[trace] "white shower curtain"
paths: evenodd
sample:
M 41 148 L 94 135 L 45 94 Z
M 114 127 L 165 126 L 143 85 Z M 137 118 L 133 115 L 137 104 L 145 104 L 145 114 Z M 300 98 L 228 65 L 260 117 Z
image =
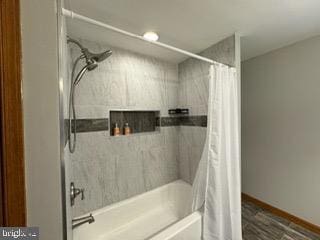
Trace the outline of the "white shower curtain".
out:
M 235 68 L 228 67 L 222 64 L 213 64 L 210 70 L 209 93 L 208 116 L 207 134 L 206 141 L 193 185 L 193 210 L 197 210 L 203 207 L 203 240 L 238 240 L 242 239 L 241 224 L 241 189 L 240 166 L 239 109 L 238 86 Z

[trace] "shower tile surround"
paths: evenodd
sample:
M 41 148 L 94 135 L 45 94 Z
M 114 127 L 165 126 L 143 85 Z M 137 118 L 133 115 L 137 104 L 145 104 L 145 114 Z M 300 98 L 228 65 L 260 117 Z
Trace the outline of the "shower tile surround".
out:
M 193 59 L 188 59 L 178 65 L 170 63 L 124 50 L 81 40 L 83 44 L 91 50 L 97 52 L 110 48 L 113 50 L 113 55 L 105 61 L 101 63 L 97 69 L 86 74 L 77 87 L 75 99 L 78 119 L 85 119 L 84 124 L 96 119 L 100 120 L 96 124 L 104 124 L 110 120 L 109 111 L 115 109 L 152 110 L 160 110 L 161 122 L 161 131 L 126 137 L 112 137 L 107 130 L 84 132 L 77 134 L 77 147 L 75 152 L 66 157 L 72 160 L 73 178 L 76 186 L 85 189 L 85 197 L 83 201 L 77 198 L 73 211 L 73 216 L 78 216 L 94 210 L 128 198 L 181 178 L 186 181 L 192 183 L 202 151 L 205 139 L 206 133 L 209 65 Z M 229 65 L 234 65 L 234 37 L 230 37 L 206 50 L 200 54 Z M 191 116 L 173 117 L 168 115 L 168 109 L 177 108 L 189 108 Z M 70 56 L 73 62 L 80 51 L 74 46 L 70 46 Z
M 85 132 L 77 134 L 77 147 L 75 153 L 70 155 L 73 172 L 73 180 L 76 186 L 85 189 L 85 198 L 82 202 L 78 197 L 73 208 L 73 215 L 77 216 L 147 191 L 178 179 L 178 129 L 173 126 L 161 129 L 160 131 L 123 137 L 110 136 L 109 131 Z M 177 108 L 178 98 L 178 65 L 162 61 L 125 50 L 80 40 L 83 45 L 95 53 L 111 48 L 114 54 L 102 63 L 93 71 L 88 72 L 77 86 L 75 98 L 75 103 L 78 119 L 104 119 L 110 120 L 109 111 L 122 109 L 129 110 L 160 111 L 160 116 L 167 116 L 168 109 Z M 72 62 L 80 54 L 79 49 L 69 44 Z

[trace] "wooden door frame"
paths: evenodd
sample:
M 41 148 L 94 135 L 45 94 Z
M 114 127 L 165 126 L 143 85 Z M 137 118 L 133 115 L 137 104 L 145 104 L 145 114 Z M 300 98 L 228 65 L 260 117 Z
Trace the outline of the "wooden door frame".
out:
M 25 185 L 24 158 L 23 127 L 22 100 L 21 49 L 20 7 L 20 0 L 0 0 L 0 80 L 0 172 L 0 211 L 1 217 L 0 222 L 1 226 L 26 226 L 26 208 Z

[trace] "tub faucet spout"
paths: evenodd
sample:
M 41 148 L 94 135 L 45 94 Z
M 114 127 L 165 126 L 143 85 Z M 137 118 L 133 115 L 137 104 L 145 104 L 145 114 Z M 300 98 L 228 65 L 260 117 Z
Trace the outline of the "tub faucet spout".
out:
M 90 224 L 94 222 L 95 220 L 93 216 L 92 215 L 91 213 L 90 215 L 78 218 L 76 218 L 72 219 L 72 227 L 73 229 L 77 227 L 86 223 L 89 223 Z

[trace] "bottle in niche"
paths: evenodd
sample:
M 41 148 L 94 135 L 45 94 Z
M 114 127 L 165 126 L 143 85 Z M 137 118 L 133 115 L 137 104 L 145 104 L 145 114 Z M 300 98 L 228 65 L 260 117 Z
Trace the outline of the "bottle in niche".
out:
M 130 135 L 131 134 L 131 130 L 128 123 L 125 123 L 124 128 L 124 135 Z
M 116 136 L 120 136 L 120 129 L 117 123 L 115 123 L 113 131 L 113 135 Z

